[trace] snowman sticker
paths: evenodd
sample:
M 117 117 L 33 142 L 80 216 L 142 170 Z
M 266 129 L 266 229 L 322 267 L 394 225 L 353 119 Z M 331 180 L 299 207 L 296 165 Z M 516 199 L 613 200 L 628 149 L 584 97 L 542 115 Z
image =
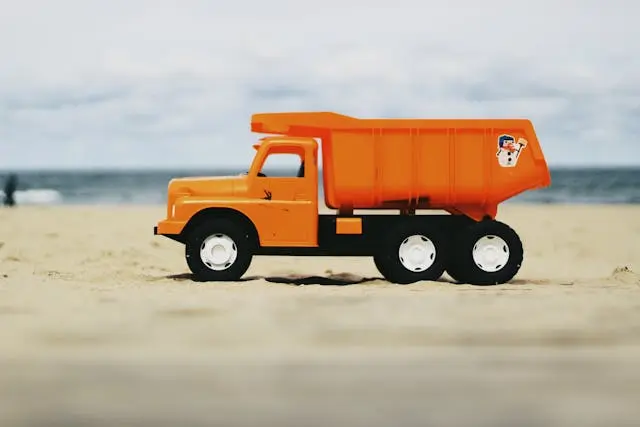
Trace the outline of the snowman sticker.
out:
M 517 165 L 518 159 L 523 149 L 526 147 L 527 143 L 526 139 L 520 138 L 516 141 L 514 137 L 510 135 L 500 135 L 498 138 L 498 151 L 496 155 L 498 159 L 498 162 L 501 167 L 514 167 Z

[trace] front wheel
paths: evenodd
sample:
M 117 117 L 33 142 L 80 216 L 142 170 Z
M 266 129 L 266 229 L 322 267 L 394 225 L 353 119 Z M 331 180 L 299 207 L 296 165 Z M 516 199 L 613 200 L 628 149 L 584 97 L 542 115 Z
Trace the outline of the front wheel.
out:
M 498 221 L 493 220 L 476 223 L 461 231 L 454 244 L 452 256 L 447 271 L 458 282 L 480 285 L 490 285 L 506 283 L 516 275 L 521 267 L 523 260 L 523 248 L 521 240 L 516 232 L 505 224 Z
M 185 256 L 188 266 L 198 281 L 235 281 L 240 279 L 250 266 L 253 256 L 249 238 L 243 227 L 235 222 L 225 219 L 212 219 L 211 221 L 197 227 L 189 234 L 185 246 Z

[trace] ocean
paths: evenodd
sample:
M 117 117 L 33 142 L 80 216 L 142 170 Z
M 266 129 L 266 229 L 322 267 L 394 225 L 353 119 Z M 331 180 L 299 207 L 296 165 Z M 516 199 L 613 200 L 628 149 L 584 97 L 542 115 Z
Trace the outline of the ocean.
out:
M 42 204 L 47 205 L 109 205 L 120 204 L 161 205 L 165 203 L 167 183 L 172 177 L 193 176 L 236 175 L 244 171 L 233 169 L 204 170 L 122 171 L 30 171 L 16 172 L 18 177 L 18 190 L 15 196 L 17 204 L 22 205 Z M 570 204 L 583 203 L 640 204 L 640 167 L 636 168 L 573 168 L 569 169 L 551 168 L 552 184 L 549 188 L 524 193 L 506 202 L 551 204 L 566 203 Z M 2 189 L 5 179 L 0 170 L 0 199 L 4 199 Z

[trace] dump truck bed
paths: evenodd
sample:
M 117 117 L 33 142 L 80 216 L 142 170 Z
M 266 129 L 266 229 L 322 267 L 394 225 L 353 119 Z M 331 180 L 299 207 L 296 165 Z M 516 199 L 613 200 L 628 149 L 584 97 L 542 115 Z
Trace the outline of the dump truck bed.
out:
M 487 216 L 495 217 L 498 204 L 525 191 L 550 185 L 549 171 L 532 123 L 526 119 L 362 119 L 329 112 L 299 112 L 295 113 L 265 113 L 252 115 L 251 129 L 255 132 L 301 137 L 320 138 L 322 146 L 323 179 L 326 205 L 331 208 L 376 209 L 392 208 L 443 209 L 453 213 L 463 213 L 477 219 Z

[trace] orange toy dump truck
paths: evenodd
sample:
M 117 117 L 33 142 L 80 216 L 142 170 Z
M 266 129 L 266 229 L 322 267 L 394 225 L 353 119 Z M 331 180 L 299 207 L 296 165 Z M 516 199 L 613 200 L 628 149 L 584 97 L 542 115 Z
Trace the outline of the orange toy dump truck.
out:
M 272 135 L 253 145 L 257 152 L 248 172 L 239 176 L 172 179 L 168 186 L 167 218 L 158 223 L 153 232 L 185 244 L 186 261 L 197 280 L 208 281 L 231 281 L 240 279 L 247 270 L 254 255 L 372 256 L 379 271 L 388 281 L 401 284 L 438 279 L 445 271 L 457 281 L 474 284 L 498 284 L 511 280 L 519 270 L 523 259 L 523 248 L 519 236 L 511 228 L 495 219 L 498 204 L 525 191 L 550 185 L 550 173 L 531 121 L 519 119 L 360 119 L 328 112 L 253 114 L 251 131 Z M 299 156 L 299 169 L 289 176 L 266 176 L 261 172 L 266 159 L 283 154 Z M 318 214 L 318 139 L 322 145 L 323 182 L 325 204 L 336 214 Z M 354 210 L 396 210 L 399 214 L 363 214 Z M 442 214 L 418 215 L 416 210 L 443 210 Z

